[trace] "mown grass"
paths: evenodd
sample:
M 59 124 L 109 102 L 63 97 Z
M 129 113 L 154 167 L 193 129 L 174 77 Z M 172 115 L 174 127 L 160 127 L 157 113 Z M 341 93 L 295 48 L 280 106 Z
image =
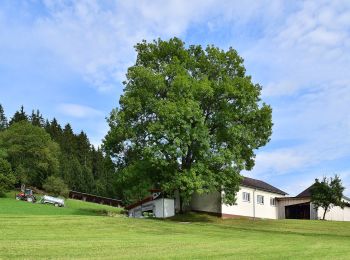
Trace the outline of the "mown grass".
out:
M 5 198 L 0 198 L 0 216 L 4 214 L 11 215 L 23 216 L 28 215 L 67 215 L 110 215 L 122 213 L 122 209 L 105 205 L 103 205 L 76 200 L 68 199 L 65 200 L 65 207 L 55 207 L 49 204 L 45 205 L 39 203 L 35 203 L 35 204 L 22 201 L 18 201 L 14 200 L 16 192 L 7 193 Z
M 130 219 L 121 215 L 117 217 L 97 216 L 93 213 L 89 216 L 85 214 L 73 214 L 70 208 L 57 208 L 46 205 L 30 205 L 34 206 L 46 206 L 45 214 L 37 214 L 37 210 L 24 210 L 28 214 L 12 214 L 1 208 L 6 203 L 9 210 L 10 204 L 17 209 L 11 212 L 20 212 L 27 203 L 6 199 L 0 199 L 0 259 L 350 259 L 350 223 L 345 222 L 282 220 L 277 221 L 267 220 L 223 220 L 205 215 L 188 214 L 169 220 L 141 219 Z M 47 208 L 61 211 L 51 211 Z

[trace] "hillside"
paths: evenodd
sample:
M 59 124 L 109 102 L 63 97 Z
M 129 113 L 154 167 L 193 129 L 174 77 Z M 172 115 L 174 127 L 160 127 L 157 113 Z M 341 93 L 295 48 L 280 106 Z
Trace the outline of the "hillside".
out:
M 190 214 L 170 220 L 130 219 L 120 214 L 114 214 L 114 217 L 102 216 L 108 209 L 118 213 L 120 209 L 77 201 L 69 200 L 67 208 L 57 208 L 47 205 L 34 205 L 9 198 L 0 199 L 0 259 L 142 259 L 146 258 L 159 259 L 196 259 L 200 258 L 209 259 L 215 258 L 268 259 L 299 259 L 303 258 L 320 259 L 348 259 L 350 255 L 350 223 L 338 222 L 279 220 L 275 221 L 265 220 L 254 221 L 246 220 L 223 220 L 205 215 L 198 215 Z

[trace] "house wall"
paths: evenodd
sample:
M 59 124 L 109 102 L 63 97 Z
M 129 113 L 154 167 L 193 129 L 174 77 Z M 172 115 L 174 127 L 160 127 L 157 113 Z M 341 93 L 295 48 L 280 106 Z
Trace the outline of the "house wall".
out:
M 259 190 L 253 188 L 245 187 L 241 186 L 239 191 L 236 196 L 237 200 L 235 205 L 229 206 L 231 205 L 222 204 L 222 213 L 223 217 L 237 216 L 254 217 L 259 218 L 278 219 L 278 207 L 270 205 L 270 198 L 284 197 L 283 195 Z M 247 192 L 250 193 L 250 202 L 243 201 L 243 192 Z M 258 194 L 264 196 L 264 204 L 257 204 L 257 198 Z
M 345 207 L 344 210 L 337 206 L 330 209 L 331 210 L 327 212 L 326 215 L 325 219 L 327 220 L 340 221 L 350 221 L 350 209 L 349 207 Z M 320 219 L 324 218 L 323 217 L 324 210 L 321 208 L 319 208 L 317 212 L 319 220 Z
M 190 209 L 194 211 L 199 211 L 211 213 L 221 214 L 221 194 L 218 192 L 214 192 L 212 193 L 198 195 L 200 194 L 194 194 L 192 197 L 190 205 Z
M 326 220 L 339 221 L 350 221 L 350 207 L 346 206 L 343 210 L 341 207 L 335 206 L 337 207 L 332 207 L 326 214 L 325 218 Z M 317 211 L 317 215 L 318 219 L 322 219 L 323 218 L 324 210 L 321 208 L 320 207 Z M 350 201 L 344 199 L 345 202 L 349 203 Z

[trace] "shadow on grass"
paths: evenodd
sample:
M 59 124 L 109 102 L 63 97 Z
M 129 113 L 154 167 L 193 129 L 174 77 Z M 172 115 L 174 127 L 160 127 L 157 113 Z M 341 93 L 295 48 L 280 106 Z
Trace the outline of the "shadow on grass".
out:
M 212 216 L 207 214 L 202 213 L 186 212 L 188 213 L 179 214 L 175 215 L 175 216 L 168 219 L 168 220 L 172 221 L 181 222 L 201 222 L 212 223 L 216 223 L 222 219 L 216 216 Z

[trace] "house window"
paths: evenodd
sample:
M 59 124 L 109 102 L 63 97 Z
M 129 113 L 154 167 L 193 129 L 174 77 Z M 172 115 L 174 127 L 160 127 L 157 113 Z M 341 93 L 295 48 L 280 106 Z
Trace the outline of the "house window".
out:
M 264 204 L 264 196 L 260 195 L 257 195 L 257 203 L 260 204 Z
M 276 199 L 274 198 L 270 198 L 270 205 L 272 206 L 276 206 Z
M 241 193 L 243 194 L 243 201 L 248 202 L 250 202 L 250 193 L 246 192 Z

